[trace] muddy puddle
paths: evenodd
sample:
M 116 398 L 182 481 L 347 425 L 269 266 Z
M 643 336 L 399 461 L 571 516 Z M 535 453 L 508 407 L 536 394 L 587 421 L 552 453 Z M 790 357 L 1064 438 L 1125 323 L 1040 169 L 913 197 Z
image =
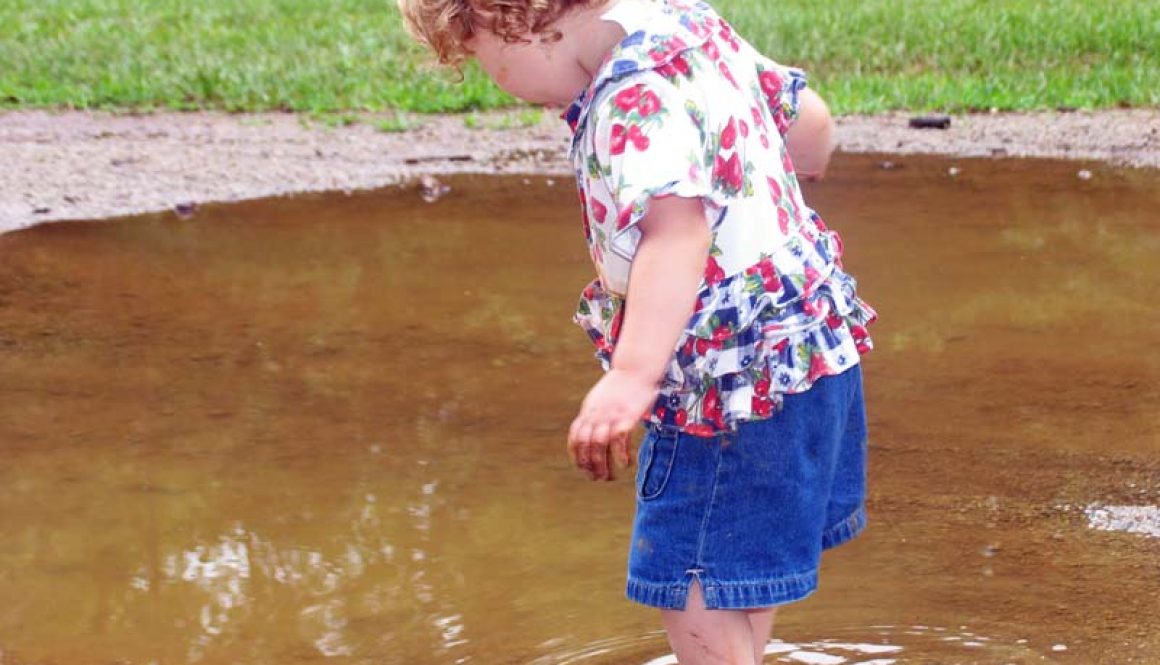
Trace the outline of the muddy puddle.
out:
M 597 373 L 587 340 L 570 322 L 571 308 L 589 273 L 570 182 L 466 177 L 449 181 L 451 193 L 429 205 L 413 189 L 313 196 L 204 207 L 189 221 L 166 213 L 98 223 L 55 223 L 0 238 L 0 664 L 310 663 L 671 664 L 653 613 L 622 600 L 623 570 L 633 500 L 628 483 L 590 484 L 567 467 L 562 445 L 573 409 Z M 840 156 L 830 180 L 809 188 L 813 203 L 846 238 L 848 265 L 882 316 L 866 367 L 872 434 L 871 526 L 864 536 L 827 556 L 819 593 L 782 613 L 769 663 L 1160 663 L 1160 539 L 1146 529 L 1116 528 L 1118 515 L 1144 519 L 1160 501 L 1160 215 L 1160 173 L 1056 162 Z

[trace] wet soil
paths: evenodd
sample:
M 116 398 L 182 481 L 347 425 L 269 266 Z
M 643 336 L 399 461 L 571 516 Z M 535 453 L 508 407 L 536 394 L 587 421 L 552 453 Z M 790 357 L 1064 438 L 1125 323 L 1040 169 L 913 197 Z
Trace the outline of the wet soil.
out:
M 362 113 L 355 124 L 331 128 L 304 116 L 292 114 L 157 113 L 124 115 L 95 112 L 0 111 L 0 153 L 5 157 L 0 173 L 0 232 L 50 220 L 89 219 L 171 209 L 179 205 L 238 200 L 308 191 L 336 191 L 372 188 L 433 174 L 462 173 L 533 173 L 558 177 L 572 174 L 566 158 L 567 129 L 550 111 L 528 126 L 527 112 L 497 113 L 471 117 L 457 116 L 416 116 L 416 129 L 395 134 L 377 130 L 384 117 Z M 955 116 L 948 130 L 909 130 L 907 114 L 839 117 L 837 135 L 840 150 L 848 152 L 933 153 L 962 156 L 1028 156 L 1097 159 L 1124 165 L 1160 167 L 1160 109 L 1132 109 L 1091 112 L 1046 112 Z
M 189 220 L 167 213 L 100 222 L 49 224 L 0 236 L 0 658 L 4 665 L 142 663 L 642 663 L 667 653 L 654 613 L 622 599 L 632 494 L 629 482 L 591 484 L 566 466 L 564 429 L 598 370 L 569 313 L 589 272 L 571 186 L 542 178 L 457 176 L 447 196 L 427 205 L 412 187 L 202 206 Z M 1160 359 L 1156 354 L 1160 183 L 1155 171 L 1061 162 L 841 155 L 830 180 L 809 186 L 808 198 L 846 240 L 846 264 L 882 316 L 866 366 L 871 435 L 870 529 L 827 557 L 818 594 L 782 612 L 769 662 L 1026 663 L 1154 663 L 1160 661 L 1160 538 L 1089 528 L 1086 506 L 1160 504 Z

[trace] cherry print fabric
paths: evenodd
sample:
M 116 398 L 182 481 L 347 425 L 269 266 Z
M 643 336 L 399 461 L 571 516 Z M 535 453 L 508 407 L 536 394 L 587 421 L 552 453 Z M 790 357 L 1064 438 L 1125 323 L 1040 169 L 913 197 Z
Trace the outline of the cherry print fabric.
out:
M 761 56 L 705 3 L 621 1 L 634 3 L 629 34 L 610 53 L 588 89 L 582 92 L 563 115 L 573 130 L 572 155 L 582 209 L 584 232 L 598 277 L 583 290 L 575 320 L 588 333 L 606 370 L 610 365 L 622 321 L 631 263 L 641 234 L 637 227 L 653 198 L 671 196 L 701 198 L 713 241 L 696 304 L 666 371 L 656 403 L 646 420 L 703 437 L 733 429 L 739 421 L 773 417 L 785 394 L 805 391 L 819 378 L 849 370 L 873 345 L 866 329 L 877 313 L 856 295 L 856 280 L 841 269 L 842 241 L 804 201 L 783 137 L 797 115 L 799 91 L 807 84 L 803 73 Z

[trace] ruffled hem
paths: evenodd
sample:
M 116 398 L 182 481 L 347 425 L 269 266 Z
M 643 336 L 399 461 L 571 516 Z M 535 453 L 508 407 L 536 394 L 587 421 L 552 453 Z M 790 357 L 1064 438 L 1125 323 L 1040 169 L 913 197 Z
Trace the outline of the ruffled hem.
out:
M 721 343 L 699 337 L 685 337 L 670 367 L 654 408 L 647 420 L 660 425 L 675 425 L 692 434 L 710 435 L 733 429 L 742 421 L 767 418 L 780 409 L 785 395 L 807 391 L 819 378 L 842 373 L 853 366 L 874 346 L 866 328 L 877 318 L 877 313 L 854 293 L 855 279 L 840 270 L 835 270 L 830 281 L 818 289 L 810 299 L 802 301 L 791 316 L 803 326 L 790 334 L 782 330 L 786 316 L 769 306 L 743 334 Z
M 770 255 L 743 271 L 705 286 L 702 290 L 696 312 L 686 325 L 685 336 L 721 342 L 741 337 L 752 343 L 758 336 L 774 334 L 788 335 L 818 325 L 817 313 L 809 304 L 817 293 L 833 276 L 837 267 L 837 255 L 832 234 L 825 233 L 814 242 L 807 260 L 803 238 L 794 238 Z M 779 273 L 776 266 L 802 264 L 801 270 L 790 273 Z
M 706 334 L 703 315 L 694 316 L 679 343 L 647 422 L 677 427 L 693 435 L 707 436 L 734 429 L 739 422 L 770 417 L 780 408 L 785 394 L 807 391 L 818 378 L 838 374 L 858 363 L 861 355 L 874 348 L 867 329 L 878 314 L 856 294 L 857 281 L 834 264 L 824 279 L 818 279 L 815 288 L 801 289 L 788 306 L 779 306 L 780 299 L 762 296 L 742 298 L 735 307 L 738 326 L 720 326 L 721 311 L 709 308 L 709 316 L 719 319 L 714 330 L 724 330 L 728 333 Z M 587 287 L 574 320 L 587 331 L 597 348 L 596 356 L 608 370 L 623 314 L 622 299 L 603 290 L 598 280 Z M 727 299 L 732 290 L 718 287 L 716 298 Z M 612 321 L 606 335 L 604 321 Z M 733 278 L 746 278 L 745 272 Z

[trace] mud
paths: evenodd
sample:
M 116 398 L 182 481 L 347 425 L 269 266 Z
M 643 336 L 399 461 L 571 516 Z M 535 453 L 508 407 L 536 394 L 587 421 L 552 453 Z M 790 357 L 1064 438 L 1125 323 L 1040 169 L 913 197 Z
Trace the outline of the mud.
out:
M 49 224 L 0 236 L 0 660 L 4 665 L 140 663 L 642 663 L 666 658 L 655 615 L 621 596 L 633 492 L 627 482 L 591 484 L 567 467 L 564 430 L 597 370 L 587 340 L 568 318 L 589 271 L 571 188 L 537 178 L 458 176 L 435 204 L 408 187 L 202 206 L 187 220 L 168 213 L 100 222 Z M 958 663 L 1155 663 L 1160 657 L 1160 539 L 1093 526 L 1088 506 L 1160 505 L 1160 359 L 1156 354 L 1160 181 L 1154 170 L 1120 170 L 1096 163 L 842 155 L 829 181 L 812 185 L 807 196 L 847 241 L 846 263 L 882 316 L 866 368 L 871 427 L 870 529 L 827 557 L 818 594 L 782 612 L 767 662 Z
M 143 115 L 113 115 L 101 112 L 0 111 L 0 232 L 51 220 L 90 219 L 308 191 L 345 191 L 373 188 L 430 175 L 453 173 L 525 173 L 557 177 L 571 175 L 565 152 L 567 130 L 551 111 L 543 113 L 539 122 L 525 112 L 464 116 L 421 116 L 410 121 L 418 127 L 403 133 L 385 133 L 376 129 L 385 118 L 371 114 L 356 115 L 356 124 L 332 127 L 295 114 L 156 113 Z M 1027 156 L 1096 159 L 1123 165 L 1160 167 L 1160 111 L 1149 109 L 1062 113 L 979 114 L 954 117 L 949 130 L 909 130 L 907 114 L 839 117 L 838 148 L 847 152 L 933 153 L 960 156 L 1016 157 Z

